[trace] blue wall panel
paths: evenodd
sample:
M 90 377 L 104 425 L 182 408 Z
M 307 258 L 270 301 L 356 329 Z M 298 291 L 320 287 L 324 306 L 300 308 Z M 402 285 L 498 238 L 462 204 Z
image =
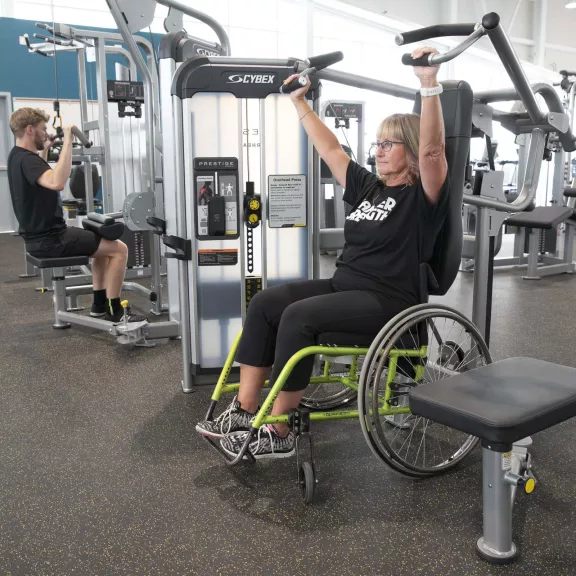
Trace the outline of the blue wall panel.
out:
M 48 34 L 43 30 L 36 28 L 34 21 L 8 18 L 0 18 L 0 91 L 12 93 L 12 97 L 24 97 L 50 100 L 56 98 L 54 59 L 30 53 L 25 46 L 19 46 L 19 36 L 28 33 L 31 43 L 40 42 L 32 37 L 35 32 Z M 79 98 L 78 87 L 77 58 L 76 53 L 59 52 L 57 56 L 58 80 L 58 95 L 61 100 Z M 86 63 L 88 95 L 89 99 L 96 96 L 95 63 Z M 114 62 L 124 62 L 123 58 L 111 55 L 107 59 L 107 71 L 108 79 L 114 79 Z M 158 47 L 161 38 L 161 34 L 153 34 L 154 46 Z M 94 30 L 98 29 L 78 25 L 79 29 Z M 150 40 L 150 35 L 145 33 L 141 35 Z

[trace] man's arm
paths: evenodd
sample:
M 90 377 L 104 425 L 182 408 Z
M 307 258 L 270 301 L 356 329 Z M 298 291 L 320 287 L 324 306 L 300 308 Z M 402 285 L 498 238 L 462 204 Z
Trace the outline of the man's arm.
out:
M 72 164 L 72 146 L 73 136 L 71 131 L 73 126 L 68 126 L 64 127 L 64 135 L 63 144 L 59 160 L 54 168 L 46 170 L 36 181 L 39 185 L 52 190 L 60 191 L 64 189 L 66 182 L 70 176 Z
M 56 138 L 56 136 L 55 135 L 51 135 L 46 142 L 43 150 L 39 152 L 39 156 L 46 162 L 48 161 L 48 153 L 54 142 Z

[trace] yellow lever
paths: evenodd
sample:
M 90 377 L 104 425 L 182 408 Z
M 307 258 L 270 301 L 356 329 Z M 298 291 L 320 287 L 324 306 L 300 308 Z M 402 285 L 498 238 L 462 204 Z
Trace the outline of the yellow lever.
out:
M 128 300 L 122 300 L 121 303 L 122 308 L 125 309 L 128 305 Z

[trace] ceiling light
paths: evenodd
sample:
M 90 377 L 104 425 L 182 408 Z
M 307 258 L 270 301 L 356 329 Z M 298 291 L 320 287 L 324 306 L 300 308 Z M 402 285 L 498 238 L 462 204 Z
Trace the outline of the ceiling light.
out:
M 565 8 L 570 9 L 575 9 L 576 7 L 576 2 L 568 2 L 565 6 Z

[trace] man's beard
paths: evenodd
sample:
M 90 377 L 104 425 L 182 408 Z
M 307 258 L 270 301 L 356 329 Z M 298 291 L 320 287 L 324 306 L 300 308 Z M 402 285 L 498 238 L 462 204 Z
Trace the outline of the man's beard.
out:
M 35 140 L 35 145 L 38 151 L 43 151 L 45 147 L 45 140 L 43 139 L 39 139 Z

